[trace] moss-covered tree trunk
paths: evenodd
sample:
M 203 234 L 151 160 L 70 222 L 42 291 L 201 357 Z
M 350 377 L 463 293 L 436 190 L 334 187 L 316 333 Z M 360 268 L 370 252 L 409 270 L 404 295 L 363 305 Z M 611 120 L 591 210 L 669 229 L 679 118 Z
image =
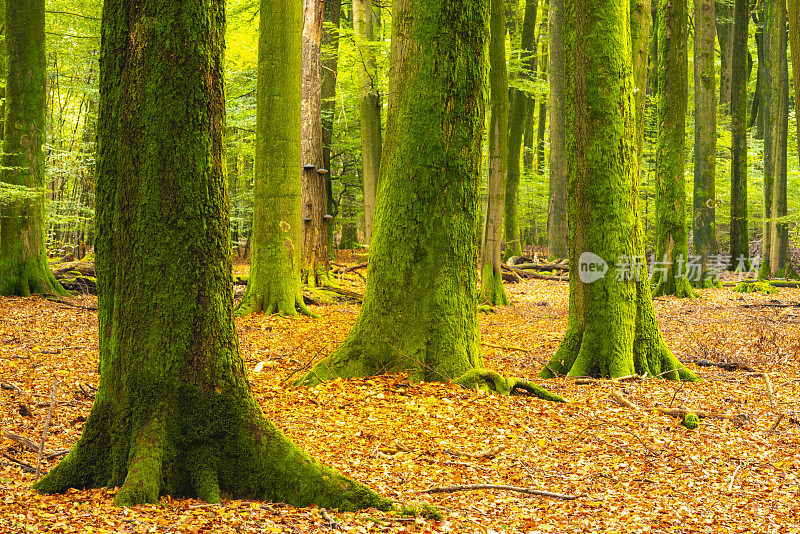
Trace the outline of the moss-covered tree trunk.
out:
M 730 232 L 730 254 L 735 266 L 739 260 L 749 259 L 749 232 L 747 204 L 747 176 L 748 172 L 747 159 L 747 137 L 748 123 L 747 119 L 748 97 L 747 87 L 748 81 L 748 45 L 749 7 L 748 0 L 735 0 L 734 13 L 734 26 L 732 42 L 733 51 L 732 66 L 731 121 L 731 165 L 730 169 L 731 183 Z
M 624 268 L 626 262 L 642 264 L 644 254 L 643 233 L 639 215 L 636 152 L 634 87 L 630 49 L 630 0 L 600 0 L 588 3 L 577 0 L 565 0 L 566 135 L 569 188 L 570 266 L 570 300 L 567 330 L 559 348 L 543 372 L 543 377 L 552 375 L 617 377 L 635 374 L 687 379 L 695 378 L 678 361 L 666 346 L 656 322 L 646 271 Z M 603 261 L 609 268 L 603 277 Z
M 762 278 L 782 274 L 788 255 L 788 225 L 778 220 L 787 213 L 787 195 L 786 191 L 788 134 L 788 84 L 786 14 L 785 0 L 775 0 L 765 4 L 764 52 L 765 57 L 764 78 L 765 121 L 764 128 L 764 180 L 765 216 L 763 244 L 763 260 L 759 274 Z
M 250 271 L 246 293 L 235 310 L 239 316 L 262 311 L 292 316 L 299 312 L 311 314 L 304 304 L 300 285 L 301 243 L 301 199 L 300 192 L 301 152 L 300 119 L 302 6 L 277 0 L 262 0 L 260 10 L 257 86 L 256 143 L 253 216 Z
M 548 106 L 546 95 L 542 94 L 539 101 L 537 117 L 537 156 L 537 171 L 540 176 L 544 174 L 545 157 L 546 153 L 545 136 L 547 121 L 547 110 Z M 538 40 L 541 44 L 539 68 L 539 80 L 543 82 L 547 81 L 548 74 L 547 70 L 548 64 L 549 40 L 547 34 L 548 30 L 549 0 L 544 0 L 542 7 L 543 15 L 540 25 L 539 38 Z
M 794 92 L 795 117 L 800 117 L 800 66 L 800 35 L 800 0 L 787 0 L 787 12 L 789 32 L 789 39 L 791 51 L 791 59 L 793 67 L 792 71 Z M 796 121 L 797 133 L 800 134 L 800 121 Z M 797 135 L 798 148 L 800 149 L 800 135 Z
M 413 378 L 425 380 L 449 380 L 482 365 L 477 318 L 476 293 L 479 219 L 479 180 L 484 117 L 483 92 L 485 78 L 484 57 L 488 18 L 487 3 L 468 0 L 394 0 L 389 103 L 379 195 L 363 305 L 354 326 L 344 343 L 329 357 L 317 364 L 304 380 L 311 383 L 336 377 L 366 376 L 389 372 L 407 371 Z
M 341 13 L 341 0 L 327 0 L 324 7 L 323 19 L 331 24 L 323 26 L 322 44 L 323 50 L 327 49 L 329 54 L 323 54 L 322 66 L 321 109 L 322 150 L 323 154 L 323 168 L 332 170 L 331 156 L 336 100 L 336 93 L 338 74 L 339 40 L 339 32 Z M 324 175 L 326 194 L 326 205 L 327 213 L 334 216 L 339 215 L 339 208 L 333 196 L 332 179 L 332 171 Z M 326 228 L 327 232 L 328 248 L 331 259 L 335 248 L 334 241 L 334 233 L 335 225 L 333 220 L 329 220 Z
M 514 256 L 522 256 L 519 214 L 519 191 L 520 187 L 522 139 L 527 117 L 534 112 L 533 108 L 528 106 L 529 100 L 526 93 L 518 89 L 511 89 L 508 137 L 508 155 L 504 218 L 504 232 L 506 247 L 504 255 L 504 259 Z M 532 56 L 535 52 L 535 36 L 538 0 L 533 0 L 526 1 L 520 43 L 522 59 L 520 78 L 530 80 L 532 77 L 531 67 Z
M 370 242 L 374 220 L 375 203 L 378 188 L 382 143 L 381 118 L 381 99 L 377 77 L 377 67 L 374 50 L 373 11 L 372 0 L 353 0 L 353 19 L 355 39 L 358 58 L 356 62 L 358 66 L 357 70 L 360 89 L 360 111 L 362 162 L 362 172 L 364 207 L 364 227 L 366 244 Z
M 716 284 L 709 259 L 717 253 L 715 214 L 716 141 L 717 140 L 715 69 L 715 0 L 694 0 L 694 107 L 695 111 L 693 216 L 693 235 L 694 259 L 698 259 L 694 272 L 687 273 L 693 286 L 698 287 L 709 287 Z
M 120 487 L 113 501 L 119 506 L 155 502 L 163 494 L 194 496 L 213 503 L 222 495 L 351 509 L 390 505 L 370 490 L 319 464 L 291 443 L 263 414 L 251 392 L 240 353 L 232 315 L 229 211 L 224 172 L 225 103 L 223 82 L 224 8 L 223 0 L 145 0 L 134 3 L 123 0 L 106 0 L 103 10 L 97 192 L 96 201 L 98 236 L 96 245 L 99 301 L 100 382 L 95 401 L 78 442 L 65 459 L 34 487 L 43 492 L 60 492 L 72 487 Z
M 648 66 L 650 49 L 651 25 L 651 0 L 631 0 L 630 8 L 631 23 L 631 47 L 635 93 L 634 98 L 636 105 L 636 122 L 637 172 L 641 173 L 642 158 L 644 143 L 645 115 L 647 99 L 648 79 Z
M 490 84 L 489 155 L 489 167 L 487 191 L 487 203 L 483 228 L 481 256 L 481 287 L 479 301 L 494 305 L 507 305 L 508 301 L 502 282 L 501 259 L 501 248 L 503 233 L 503 213 L 505 205 L 506 177 L 508 150 L 508 82 L 505 51 L 505 8 L 503 0 L 489 0 L 490 6 L 489 78 Z
M 46 82 L 45 49 L 45 0 L 6 0 L 4 26 L 7 67 L 2 164 L 0 171 L 0 266 L 0 295 L 29 296 L 33 293 L 63 294 L 64 290 L 49 270 L 45 246 L 44 223 L 44 199 L 45 163 L 43 148 L 45 141 L 45 86 Z M 3 200 L 5 188 L 2 183 L 27 193 L 7 202 Z
M 550 127 L 548 228 L 548 250 L 550 258 L 566 258 L 568 253 L 567 185 L 565 93 L 565 51 L 564 34 L 565 0 L 550 0 L 549 21 L 550 52 L 549 57 L 549 103 Z
M 688 252 L 688 236 L 686 226 L 686 201 L 684 172 L 685 164 L 685 118 L 688 101 L 687 0 L 659 0 L 658 11 L 658 47 L 659 53 L 657 106 L 658 133 L 656 164 L 656 250 L 653 275 L 654 295 L 674 295 L 680 297 L 696 297 L 687 276 Z
M 327 230 L 329 219 L 325 217 L 328 205 L 325 178 L 327 171 L 323 166 L 321 110 L 321 91 L 322 83 L 321 50 L 324 6 L 326 0 L 307 0 L 303 2 L 304 8 L 302 39 L 302 89 L 301 112 L 302 160 L 301 195 L 302 235 L 302 281 L 310 285 L 318 285 L 329 278 L 329 261 Z
M 733 51 L 733 28 L 734 0 L 717 0 L 713 2 L 714 6 L 715 19 L 714 23 L 719 45 L 720 68 L 719 77 L 720 81 L 719 94 L 719 103 L 722 113 L 728 114 L 730 111 L 732 79 Z

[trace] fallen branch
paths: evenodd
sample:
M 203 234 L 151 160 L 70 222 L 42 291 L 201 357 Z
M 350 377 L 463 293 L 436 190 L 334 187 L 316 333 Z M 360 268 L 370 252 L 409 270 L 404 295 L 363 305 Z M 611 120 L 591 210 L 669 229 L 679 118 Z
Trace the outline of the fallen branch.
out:
M 31 473 L 35 472 L 34 468 L 28 464 L 20 461 L 3 452 L 2 455 L 3 457 L 12 462 L 21 466 L 24 472 Z
M 463 457 L 475 459 L 492 458 L 504 450 L 505 450 L 506 446 L 504 445 L 500 445 L 491 449 L 478 453 L 459 452 L 445 449 L 441 452 L 448 454 L 455 457 Z
M 772 385 L 771 380 L 768 373 L 759 373 L 764 379 L 766 388 L 771 406 L 774 410 L 776 407 L 776 403 Z
M 363 301 L 364 296 L 358 293 L 344 289 L 330 286 L 320 286 L 319 289 L 320 289 L 336 293 L 343 296 L 359 301 L 359 302 Z
M 420 492 L 429 494 L 436 493 L 451 493 L 464 491 L 496 489 L 521 493 L 526 494 L 539 496 L 562 500 L 574 500 L 580 497 L 580 495 L 573 495 L 563 494 L 540 490 L 536 490 L 506 485 L 482 484 L 475 484 L 471 485 L 460 485 L 440 487 L 435 487 L 429 488 Z
M 736 362 L 713 362 L 706 360 L 702 359 L 700 360 L 695 360 L 693 363 L 699 366 L 704 367 L 715 367 L 720 368 L 727 371 L 735 371 L 740 370 L 750 372 L 757 372 L 756 370 L 742 363 Z
M 13 391 L 17 393 L 21 393 L 22 391 L 19 387 L 11 383 L 3 382 L 1 383 L 0 384 L 0 388 L 4 390 Z
M 50 406 L 49 407 L 48 414 L 45 421 L 40 442 L 39 449 L 37 452 L 37 459 L 34 479 L 38 479 L 40 473 L 41 463 L 43 453 L 46 439 L 55 405 L 56 395 L 58 387 L 58 380 L 56 379 L 53 384 L 51 392 Z
M 39 447 L 31 440 L 23 436 L 21 436 L 7 430 L 3 430 L 3 437 L 24 445 L 34 453 L 38 453 Z
M 336 274 L 345 274 L 349 272 L 354 271 L 358 269 L 367 267 L 368 263 L 367 262 L 363 262 L 349 267 L 344 268 L 343 266 L 342 268 L 335 270 Z
M 737 464 L 736 468 L 730 479 L 727 491 L 731 493 L 735 479 L 735 478 L 741 468 L 741 464 Z
M 611 399 L 621 406 L 631 409 L 642 410 L 654 410 L 667 415 L 682 419 L 689 413 L 693 413 L 700 418 L 708 418 L 734 420 L 747 418 L 746 414 L 730 414 L 719 412 L 700 410 L 691 410 L 682 407 L 674 408 L 669 408 L 660 406 L 650 407 L 641 407 L 630 401 L 624 397 L 619 393 L 615 391 L 610 394 Z
M 769 432 L 774 432 L 784 417 L 784 413 L 781 413 L 773 424 L 768 431 Z
M 336 530 L 342 530 L 343 528 L 341 524 L 337 521 L 332 518 L 327 512 L 325 508 L 320 508 L 320 514 L 322 518 L 326 523 L 326 527 Z

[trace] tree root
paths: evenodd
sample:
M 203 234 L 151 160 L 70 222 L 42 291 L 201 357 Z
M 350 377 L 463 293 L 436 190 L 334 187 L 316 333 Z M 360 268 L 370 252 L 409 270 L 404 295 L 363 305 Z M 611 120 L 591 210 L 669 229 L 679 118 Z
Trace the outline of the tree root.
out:
M 567 402 L 566 400 L 540 386 L 511 377 L 506 377 L 493 370 L 482 368 L 468 371 L 453 381 L 467 389 L 472 389 L 476 388 L 494 392 L 503 395 L 525 395 L 534 396 L 544 400 L 559 402 Z

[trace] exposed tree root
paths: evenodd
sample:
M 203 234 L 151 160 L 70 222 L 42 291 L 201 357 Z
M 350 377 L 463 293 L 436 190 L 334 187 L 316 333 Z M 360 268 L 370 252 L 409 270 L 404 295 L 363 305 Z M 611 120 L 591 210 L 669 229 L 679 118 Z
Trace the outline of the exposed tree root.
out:
M 505 377 L 496 371 L 488 369 L 472 369 L 453 381 L 468 389 L 477 388 L 492 391 L 502 395 L 528 395 L 537 397 L 544 400 L 559 402 L 567 402 L 566 400 L 540 386 L 511 377 Z

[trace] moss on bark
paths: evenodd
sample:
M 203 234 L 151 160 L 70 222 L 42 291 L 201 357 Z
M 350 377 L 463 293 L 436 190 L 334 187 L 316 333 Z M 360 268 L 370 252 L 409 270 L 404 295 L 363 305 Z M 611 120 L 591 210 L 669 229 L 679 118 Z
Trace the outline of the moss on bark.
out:
M 43 191 L 45 176 L 43 146 L 45 142 L 45 87 L 46 83 L 45 48 L 45 0 L 9 0 L 4 9 L 5 47 L 2 53 L 7 55 L 7 67 L 4 126 L 2 146 L 2 168 L 0 172 L 0 182 L 29 193 L 0 204 L 0 295 L 29 296 L 34 293 L 65 294 L 65 290 L 55 279 L 49 269 L 46 254 L 44 228 L 44 195 L 39 193 Z
M 622 261 L 627 258 L 636 266 L 644 255 L 643 237 L 638 204 L 638 177 L 636 161 L 635 106 L 630 50 L 629 0 L 605 0 L 588 5 L 578 0 L 565 0 L 566 106 L 567 165 L 569 182 L 570 269 L 570 300 L 567 330 L 559 348 L 540 375 L 548 378 L 554 375 L 616 377 L 638 374 L 690 380 L 696 378 L 681 365 L 667 347 L 657 325 L 646 273 L 640 269 L 624 270 Z M 586 264 L 586 253 L 595 254 L 595 262 L 604 261 L 610 268 L 603 278 L 581 280 L 581 265 Z
M 301 243 L 300 224 L 301 205 L 300 190 L 301 155 L 300 132 L 301 44 L 302 6 L 281 2 L 263 2 L 260 11 L 255 173 L 250 274 L 246 293 L 235 310 L 239 316 L 262 311 L 294 317 L 298 312 L 313 315 L 304 304 L 300 285 Z
M 229 208 L 226 190 L 223 137 L 225 114 L 223 76 L 224 1 L 194 0 L 178 3 L 162 0 L 131 3 L 124 0 L 107 0 L 104 4 L 101 59 L 96 252 L 99 298 L 100 385 L 80 440 L 64 460 L 34 486 L 41 492 L 59 492 L 71 487 L 120 486 L 114 504 L 125 506 L 153 502 L 161 495 L 192 496 L 214 502 L 224 494 L 303 506 L 313 504 L 346 510 L 368 507 L 388 508 L 392 504 L 365 487 L 311 459 L 265 418 L 250 391 L 233 320 Z

